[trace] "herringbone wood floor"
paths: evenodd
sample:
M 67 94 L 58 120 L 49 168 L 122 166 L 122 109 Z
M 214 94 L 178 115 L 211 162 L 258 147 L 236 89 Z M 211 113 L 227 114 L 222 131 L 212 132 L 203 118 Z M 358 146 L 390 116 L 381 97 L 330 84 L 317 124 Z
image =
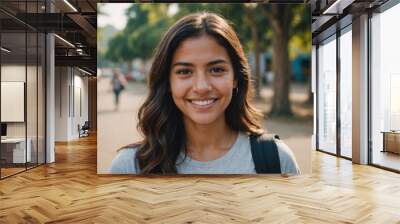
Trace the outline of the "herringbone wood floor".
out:
M 133 176 L 97 176 L 96 171 L 96 137 L 90 137 L 67 144 L 57 144 L 56 163 L 39 167 L 24 173 L 0 181 L 0 223 L 173 223 L 374 223 L 400 223 L 400 175 L 367 166 L 352 165 L 350 161 L 340 159 L 318 152 L 313 153 L 313 174 L 288 178 L 277 176 L 248 176 L 244 175 L 232 176 L 141 177 Z

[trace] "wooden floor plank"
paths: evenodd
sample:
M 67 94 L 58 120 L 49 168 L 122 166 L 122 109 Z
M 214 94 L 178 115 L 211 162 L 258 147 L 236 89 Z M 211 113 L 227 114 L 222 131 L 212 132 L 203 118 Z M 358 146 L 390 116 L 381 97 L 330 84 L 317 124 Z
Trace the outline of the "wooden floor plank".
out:
M 313 174 L 291 177 L 260 175 L 194 176 L 143 177 L 121 175 L 105 176 L 96 174 L 96 140 L 95 135 L 69 143 L 57 143 L 56 148 L 56 163 L 42 166 L 0 181 L 0 223 L 400 223 L 400 175 L 369 166 L 355 165 L 348 161 L 318 152 L 313 152 Z

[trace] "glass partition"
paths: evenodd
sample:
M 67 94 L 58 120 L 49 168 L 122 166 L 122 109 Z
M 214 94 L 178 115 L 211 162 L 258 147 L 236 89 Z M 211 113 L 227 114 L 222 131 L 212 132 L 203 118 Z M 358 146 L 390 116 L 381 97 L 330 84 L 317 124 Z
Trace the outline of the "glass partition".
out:
M 1 175 L 4 177 L 20 172 L 26 169 L 26 162 L 30 162 L 31 152 L 27 147 L 26 134 L 26 101 L 26 81 L 27 69 L 26 62 L 27 58 L 26 45 L 26 31 L 21 32 L 2 32 L 1 37 L 1 44 L 2 48 L 1 53 L 1 108 L 1 121 L 6 130 L 2 135 L 1 146 L 1 156 L 2 166 Z
M 38 51 L 37 46 L 38 36 L 36 32 L 27 32 L 27 50 L 28 54 L 27 69 L 27 96 L 26 100 L 27 108 L 26 106 L 27 114 L 27 144 L 28 142 L 27 150 L 31 151 L 29 160 L 27 164 L 28 168 L 32 167 L 37 165 L 37 151 L 38 147 L 37 140 L 37 131 L 38 123 L 37 115 L 38 117 L 37 108 L 38 89 L 37 87 L 38 65 L 37 67 L 38 59 Z
M 0 43 L 1 49 L 0 66 L 1 96 L 0 100 L 1 122 L 2 137 L 0 147 L 0 178 L 4 178 L 41 164 L 45 163 L 45 70 L 44 68 L 46 55 L 45 50 L 45 35 L 39 31 L 18 19 L 24 17 L 27 13 L 39 13 L 44 12 L 43 7 L 45 1 L 1 1 L 0 6 L 3 10 L 10 11 L 14 13 L 5 13 L 5 11 L 0 11 Z

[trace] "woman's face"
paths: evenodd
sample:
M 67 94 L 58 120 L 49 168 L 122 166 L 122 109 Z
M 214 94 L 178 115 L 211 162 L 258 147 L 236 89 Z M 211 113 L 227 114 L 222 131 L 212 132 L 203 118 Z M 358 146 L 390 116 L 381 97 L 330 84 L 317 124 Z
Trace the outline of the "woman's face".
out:
M 226 49 L 222 46 L 218 44 L 214 38 L 208 35 L 200 35 L 202 36 L 185 39 L 177 48 L 173 55 L 170 73 L 170 86 L 173 99 L 176 105 L 183 114 L 185 121 L 192 122 L 196 124 L 211 124 L 221 119 L 224 120 L 225 112 L 232 98 L 233 89 L 238 84 L 234 78 L 234 70 L 229 56 Z

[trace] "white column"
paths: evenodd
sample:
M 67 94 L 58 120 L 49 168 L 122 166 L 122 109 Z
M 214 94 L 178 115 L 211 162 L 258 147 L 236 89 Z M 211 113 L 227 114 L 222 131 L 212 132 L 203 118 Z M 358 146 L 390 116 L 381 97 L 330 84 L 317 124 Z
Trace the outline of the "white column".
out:
M 47 143 L 46 152 L 46 163 L 51 163 L 55 161 L 55 147 L 54 143 L 55 127 L 55 69 L 54 71 L 55 65 L 55 55 L 54 50 L 55 46 L 54 39 L 54 34 L 47 34 L 46 39 L 46 59 L 47 63 L 46 70 L 46 105 L 47 103 L 46 110 L 46 145 Z
M 55 162 L 55 147 L 54 143 L 55 127 L 55 45 L 54 34 L 50 33 L 46 35 L 46 95 L 46 163 L 50 163 Z M 50 1 L 46 1 L 46 12 L 54 12 L 54 6 Z
M 68 141 L 72 138 L 69 136 L 71 119 L 71 115 L 70 102 L 71 98 L 70 94 L 71 88 L 71 77 L 72 73 L 71 71 L 72 67 L 58 66 L 55 69 L 55 78 L 56 82 L 55 97 L 56 95 L 55 102 L 55 141 Z
M 353 94 L 352 108 L 352 159 L 354 163 L 363 164 L 368 164 L 368 60 L 368 19 L 367 15 L 362 15 L 353 19 L 352 30 L 353 31 L 352 38 L 352 53 L 353 51 L 352 60 L 353 64 L 352 69 L 353 76 L 352 83 L 352 96 Z

